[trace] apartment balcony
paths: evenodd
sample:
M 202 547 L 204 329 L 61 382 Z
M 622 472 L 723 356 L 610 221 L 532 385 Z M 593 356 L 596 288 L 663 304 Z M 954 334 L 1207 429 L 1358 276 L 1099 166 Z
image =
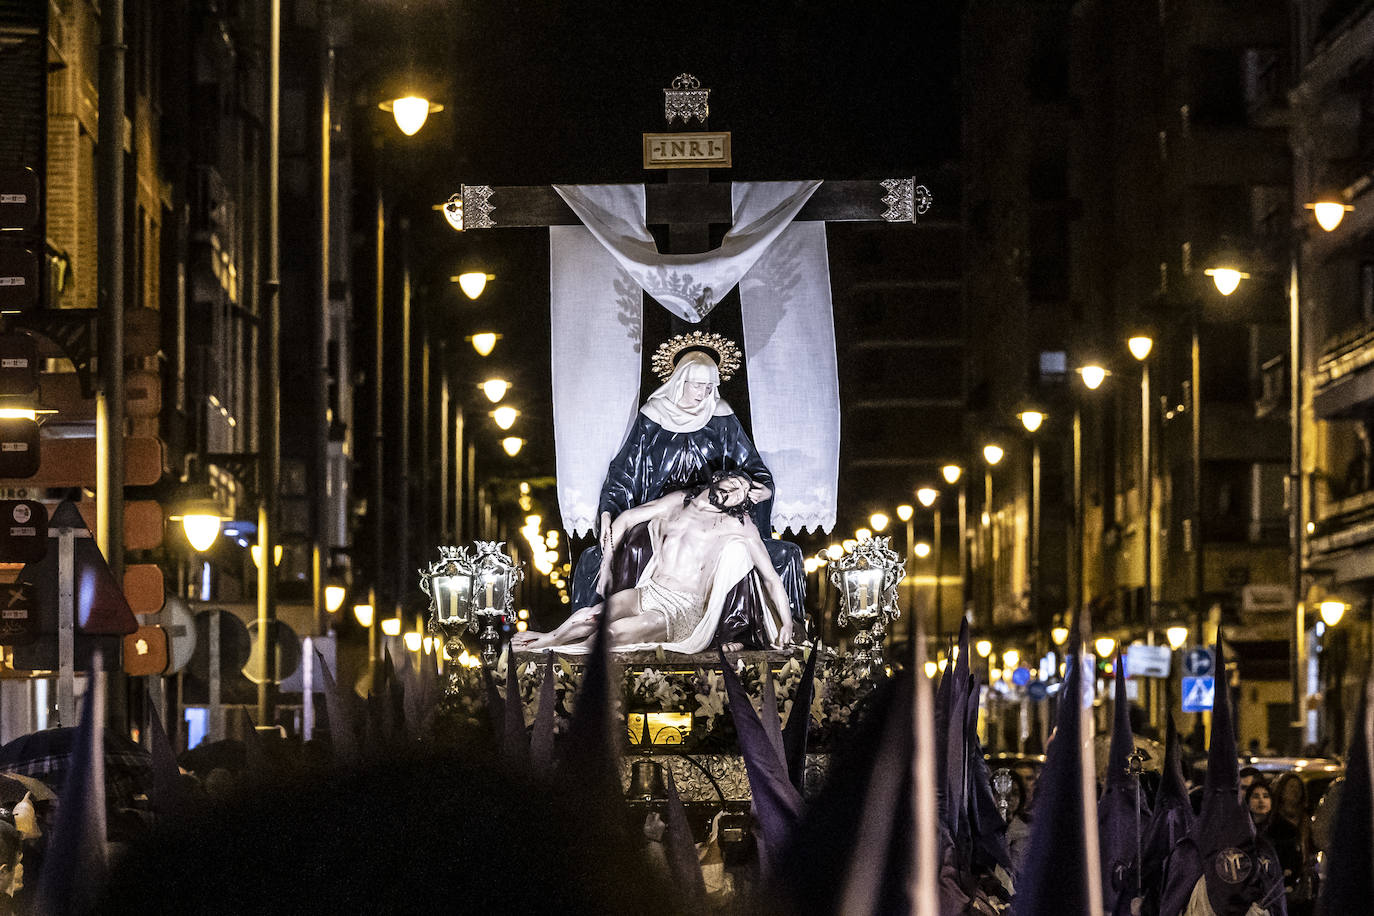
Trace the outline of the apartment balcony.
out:
M 1262 364 L 1260 371 L 1260 393 L 1255 403 L 1255 417 L 1261 419 L 1271 417 L 1278 418 L 1287 417 L 1291 404 L 1290 378 L 1288 369 L 1289 359 L 1286 354 L 1274 357 Z
M 1329 504 L 1321 518 L 1316 521 L 1314 533 L 1308 537 L 1305 565 L 1311 572 L 1319 571 L 1333 578 L 1336 583 L 1343 583 L 1374 579 L 1374 490 L 1357 493 Z
M 1322 420 L 1345 419 L 1362 417 L 1374 402 L 1374 328 L 1362 328 L 1328 348 L 1319 359 L 1312 376 L 1313 406 L 1316 416 Z

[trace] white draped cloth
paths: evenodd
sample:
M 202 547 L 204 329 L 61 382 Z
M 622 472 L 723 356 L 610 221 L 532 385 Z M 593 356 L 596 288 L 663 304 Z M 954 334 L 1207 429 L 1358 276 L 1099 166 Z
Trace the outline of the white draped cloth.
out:
M 792 222 L 820 181 L 736 183 L 732 186 L 733 226 L 718 249 L 700 254 L 659 254 L 646 225 L 643 185 L 554 186 L 584 225 L 550 227 L 552 373 L 559 498 L 565 529 L 579 535 L 594 529 L 600 492 L 608 467 L 633 422 L 639 388 L 642 342 L 642 291 L 683 319 L 697 323 L 737 284 L 740 288 L 754 443 L 774 476 L 773 527 L 779 530 L 831 529 L 834 525 L 839 451 L 839 409 L 833 323 L 824 222 Z

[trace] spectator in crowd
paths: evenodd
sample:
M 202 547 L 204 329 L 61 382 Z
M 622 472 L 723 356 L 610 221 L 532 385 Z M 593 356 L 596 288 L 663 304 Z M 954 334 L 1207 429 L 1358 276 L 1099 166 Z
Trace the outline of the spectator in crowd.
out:
M 1266 837 L 1275 849 L 1284 875 L 1285 888 L 1290 894 L 1303 873 L 1303 860 L 1298 831 L 1275 812 L 1272 788 L 1269 783 L 1260 778 L 1252 782 L 1245 794 L 1245 802 L 1258 835 Z
M 1289 916 L 1301 916 L 1311 911 L 1311 902 L 1315 897 L 1313 884 L 1315 874 L 1310 815 L 1306 785 L 1296 773 L 1284 772 L 1272 783 L 1275 829 L 1285 836 L 1290 829 L 1296 837 L 1296 858 L 1291 864 L 1284 862 L 1285 848 L 1278 840 L 1273 841 L 1285 870 L 1285 884 L 1289 894 Z

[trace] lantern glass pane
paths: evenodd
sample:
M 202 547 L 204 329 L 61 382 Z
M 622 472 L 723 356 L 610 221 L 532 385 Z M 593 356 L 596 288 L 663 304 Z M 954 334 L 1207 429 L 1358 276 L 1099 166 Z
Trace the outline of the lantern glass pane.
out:
M 462 624 L 467 622 L 470 617 L 471 593 L 471 577 L 461 575 L 436 575 L 431 578 L 431 593 L 434 597 L 436 622 L 440 624 Z
M 869 568 L 846 571 L 843 575 L 845 589 L 844 593 L 849 616 L 856 618 L 870 618 L 876 616 L 879 612 L 883 578 L 882 569 Z

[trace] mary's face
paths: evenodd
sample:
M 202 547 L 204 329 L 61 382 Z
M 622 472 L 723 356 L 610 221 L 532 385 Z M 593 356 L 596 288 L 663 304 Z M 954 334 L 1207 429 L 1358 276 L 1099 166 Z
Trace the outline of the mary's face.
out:
M 683 385 L 682 394 L 678 401 L 678 406 L 687 409 L 695 408 L 706 398 L 711 394 L 714 386 L 710 381 L 686 381 Z

